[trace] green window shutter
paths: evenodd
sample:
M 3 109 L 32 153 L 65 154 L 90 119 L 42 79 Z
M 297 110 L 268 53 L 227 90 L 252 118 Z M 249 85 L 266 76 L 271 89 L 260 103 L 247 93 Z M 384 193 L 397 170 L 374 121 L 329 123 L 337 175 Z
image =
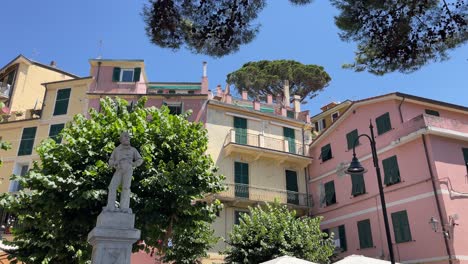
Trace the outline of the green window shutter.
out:
M 391 214 L 393 227 L 394 231 L 395 241 L 397 243 L 407 242 L 412 240 L 407 213 L 407 211 L 400 211 Z
M 392 129 L 390 119 L 389 113 L 388 112 L 376 118 L 376 122 L 377 130 L 378 135 L 382 134 Z
M 236 182 L 235 189 L 235 196 L 237 197 L 241 197 L 248 198 L 249 196 L 249 178 L 248 165 L 247 163 L 235 162 L 235 184 Z
M 468 148 L 464 148 L 462 149 L 465 163 L 465 165 L 468 173 Z
M 393 156 L 386 159 L 382 160 L 382 162 L 384 173 L 384 184 L 388 186 L 391 185 L 398 183 L 401 181 L 400 175 L 399 168 L 396 156 Z
M 361 249 L 373 247 L 373 243 L 371 229 L 370 222 L 369 218 L 365 220 L 359 221 L 357 224 L 358 228 L 358 232 L 360 244 Z
M 326 145 L 321 148 L 321 156 L 322 162 L 324 162 L 332 158 L 332 154 L 331 145 L 329 144 Z
M 294 119 L 295 117 L 295 112 L 293 111 L 289 111 L 288 109 L 287 113 L 287 117 L 290 118 Z
M 57 95 L 54 110 L 53 115 L 62 115 L 67 113 L 69 102 L 70 95 L 71 93 L 71 89 L 69 88 L 65 89 L 61 89 L 57 91 Z
M 285 127 L 283 127 L 283 133 L 285 140 L 289 141 L 288 142 L 289 152 L 292 153 L 296 153 L 295 135 L 295 133 L 294 129 L 289 128 Z
M 53 139 L 55 142 L 60 143 L 61 143 L 61 137 L 58 136 L 61 131 L 64 127 L 64 124 L 55 124 L 50 126 L 49 135 L 49 137 Z
M 33 154 L 32 153 L 37 127 L 31 127 L 27 128 L 24 128 L 23 131 L 22 137 L 18 152 L 18 156 L 29 155 Z
M 352 194 L 353 196 L 357 196 L 361 194 L 365 194 L 366 190 L 365 188 L 365 184 L 362 172 L 361 174 L 351 174 L 352 184 Z
M 8 76 L 7 79 L 7 84 L 13 85 L 11 84 L 13 84 L 16 71 L 11 71 Z
M 113 71 L 112 80 L 114 82 L 119 82 L 120 80 L 120 76 L 121 68 L 117 67 L 114 67 Z
M 142 69 L 138 67 L 134 69 L 134 72 L 133 81 L 136 82 L 140 81 L 141 70 Z
M 347 141 L 348 150 L 353 149 L 353 145 L 356 140 L 356 142 L 356 146 L 359 145 L 359 141 L 357 139 L 357 142 L 356 139 L 358 138 L 358 130 L 356 129 L 350 132 L 346 135 Z
M 427 109 L 425 109 L 425 113 L 429 115 L 438 116 L 440 116 L 439 112 L 435 110 Z
M 297 175 L 296 171 L 294 171 L 286 170 L 286 181 L 287 199 L 287 203 L 294 204 L 299 204 L 298 184 L 297 183 Z
M 340 243 L 340 247 L 342 250 L 343 251 L 347 251 L 347 243 L 346 239 L 345 226 L 343 225 L 339 226 L 338 228 Z
M 243 144 L 247 144 L 247 119 L 238 117 L 235 116 L 234 119 L 235 139 L 236 142 L 234 143 Z
M 336 203 L 336 198 L 334 181 L 330 181 L 330 182 L 325 183 L 324 187 L 325 189 L 325 201 L 327 206 Z

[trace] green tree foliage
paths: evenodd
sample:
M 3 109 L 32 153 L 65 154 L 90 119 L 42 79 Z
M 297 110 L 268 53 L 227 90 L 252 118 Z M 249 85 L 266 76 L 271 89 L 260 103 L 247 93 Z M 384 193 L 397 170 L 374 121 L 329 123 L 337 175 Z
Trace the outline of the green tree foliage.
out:
M 96 218 L 106 204 L 107 190 L 113 171 L 107 164 L 111 152 L 119 143 L 119 134 L 123 131 L 128 131 L 132 134 L 131 144 L 139 150 L 144 160 L 143 165 L 135 169 L 132 182 L 131 208 L 136 215 L 135 227 L 141 230 L 141 237 L 145 242 L 148 250 L 152 247 L 157 247 L 159 253 L 164 252 L 166 261 L 176 261 L 173 263 L 196 263 L 215 240 L 209 227 L 221 205 L 218 200 L 211 204 L 195 202 L 209 193 L 215 193 L 223 190 L 222 180 L 223 176 L 217 174 L 212 160 L 205 152 L 207 148 L 207 133 L 201 123 L 192 123 L 186 120 L 188 113 L 181 115 L 170 115 L 166 106 L 161 109 L 143 107 L 147 98 L 141 98 L 130 113 L 127 108 L 127 102 L 117 98 L 113 101 L 107 98 L 102 100 L 100 113 L 90 109 L 90 118 L 80 115 L 75 116 L 73 120 L 61 133 L 64 143 L 59 145 L 52 140 L 45 140 L 37 149 L 40 160 L 26 176 L 16 178 L 27 190 L 15 195 L 5 194 L 2 199 L 2 204 L 18 217 L 20 226 L 14 230 L 14 239 L 13 244 L 19 247 L 16 258 L 25 263 L 83 263 L 90 259 L 91 247 L 86 241 L 88 232 L 95 226 Z
M 239 69 L 227 75 L 227 83 L 234 85 L 239 92 L 244 90 L 248 92 L 249 96 L 253 98 L 264 97 L 268 94 L 275 95 L 283 95 L 283 90 L 284 80 L 288 80 L 290 87 L 290 94 L 301 96 L 302 103 L 306 103 L 305 99 L 315 97 L 317 92 L 326 87 L 331 80 L 331 78 L 322 66 L 312 65 L 305 65 L 296 61 L 290 60 L 275 60 L 273 61 L 263 60 L 256 62 L 249 62 L 245 64 Z
M 0 138 L 0 150 L 4 150 L 5 151 L 10 149 L 11 148 L 11 144 L 8 142 L 2 141 Z M 2 161 L 0 158 L 0 168 L 2 164 Z
M 340 35 L 342 40 L 358 42 L 355 63 L 345 65 L 345 67 L 360 71 L 366 70 L 377 75 L 381 75 L 389 72 L 398 71 L 406 73 L 413 72 L 429 62 L 447 59 L 447 51 L 461 45 L 468 40 L 468 3 L 463 0 L 420 0 L 416 1 L 402 0 L 380 1 L 330 0 L 342 13 L 335 18 L 336 24 L 342 31 Z
M 315 262 L 327 262 L 329 258 L 333 254 L 334 246 L 332 238 L 320 230 L 321 217 L 311 218 L 307 217 L 297 218 L 295 211 L 289 211 L 286 205 L 280 205 L 277 200 L 275 203 L 267 204 L 265 208 L 260 207 L 250 208 L 250 214 L 246 213 L 241 215 L 240 224 L 234 226 L 232 231 L 229 235 L 228 247 L 226 251 L 226 263 L 260 263 L 285 255 L 296 257 Z
M 468 41 L 467 18 L 468 2 L 465 0 L 331 0 L 341 13 L 336 18 L 336 24 L 342 31 L 340 35 L 342 40 L 358 42 L 355 62 L 345 66 L 358 71 L 366 70 L 379 75 L 394 71 L 411 72 L 430 62 L 446 59 L 448 51 Z M 221 57 L 238 51 L 241 46 L 251 42 L 259 32 L 260 26 L 255 20 L 266 5 L 267 0 L 149 0 L 143 11 L 147 34 L 152 43 L 165 48 L 178 49 L 185 46 L 194 52 L 217 57 Z M 288 0 L 295 5 L 304 5 L 312 3 L 312 0 Z

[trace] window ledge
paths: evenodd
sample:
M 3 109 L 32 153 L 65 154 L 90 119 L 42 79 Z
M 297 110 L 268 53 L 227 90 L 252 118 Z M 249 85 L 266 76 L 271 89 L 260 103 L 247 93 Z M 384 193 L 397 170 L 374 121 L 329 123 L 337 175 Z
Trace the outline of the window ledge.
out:
M 340 203 L 336 202 L 335 203 L 327 205 L 326 205 L 322 208 L 327 208 L 332 207 Z
M 356 195 L 352 195 L 351 194 L 350 199 L 353 199 L 365 196 L 366 195 L 370 193 L 366 192 L 361 194 Z
M 403 180 L 399 180 L 401 181 L 390 185 L 385 185 L 385 183 L 383 187 L 386 188 L 392 188 L 394 186 L 398 186 L 406 181 Z
M 374 137 L 376 138 L 380 136 L 384 135 L 396 129 L 392 127 L 390 130 L 386 131 L 381 134 L 378 134 Z
M 416 242 L 416 240 L 409 240 L 409 241 L 395 242 L 395 244 L 399 244 L 397 245 L 404 244 L 414 242 Z
M 333 159 L 335 157 L 330 157 L 332 158 L 325 160 L 327 161 L 321 161 L 320 164 L 322 164 L 328 161 Z
M 377 247 L 375 245 L 370 247 L 364 248 L 359 248 L 356 250 L 360 251 L 365 250 L 374 249 Z

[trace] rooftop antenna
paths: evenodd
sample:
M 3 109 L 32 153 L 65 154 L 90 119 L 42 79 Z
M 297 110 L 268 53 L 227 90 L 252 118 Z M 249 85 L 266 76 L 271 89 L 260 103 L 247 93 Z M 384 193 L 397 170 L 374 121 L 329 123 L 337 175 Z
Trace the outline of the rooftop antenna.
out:
M 98 54 L 97 59 L 102 59 L 102 54 L 103 44 L 103 40 L 101 39 L 99 40 L 98 49 Z

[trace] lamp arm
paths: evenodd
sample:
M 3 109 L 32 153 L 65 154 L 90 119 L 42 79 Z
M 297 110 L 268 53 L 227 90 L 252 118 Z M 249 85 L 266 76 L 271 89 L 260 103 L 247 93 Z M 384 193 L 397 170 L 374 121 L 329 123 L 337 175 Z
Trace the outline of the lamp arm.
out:
M 353 154 L 354 158 L 356 156 L 355 149 L 356 143 L 358 142 L 359 138 L 364 137 L 368 138 L 371 144 L 373 143 L 373 141 L 369 135 L 365 134 L 362 134 L 360 135 L 354 140 L 353 145 Z

